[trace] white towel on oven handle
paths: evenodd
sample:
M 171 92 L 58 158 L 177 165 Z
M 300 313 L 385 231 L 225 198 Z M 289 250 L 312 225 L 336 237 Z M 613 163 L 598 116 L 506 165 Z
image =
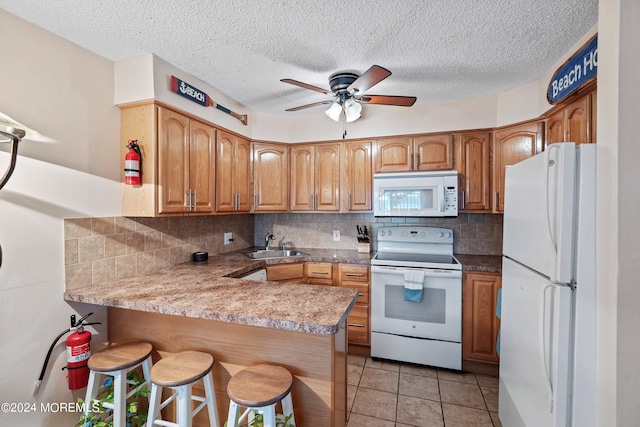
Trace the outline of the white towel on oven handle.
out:
M 421 302 L 423 297 L 423 290 L 425 275 L 424 271 L 420 270 L 414 270 L 408 269 L 403 272 L 404 278 L 404 300 L 414 302 Z

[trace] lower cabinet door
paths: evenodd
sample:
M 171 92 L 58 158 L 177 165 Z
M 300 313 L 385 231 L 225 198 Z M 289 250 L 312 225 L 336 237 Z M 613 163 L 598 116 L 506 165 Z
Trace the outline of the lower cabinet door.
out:
M 362 305 L 356 304 L 353 308 L 347 319 L 348 339 L 349 343 L 366 345 L 370 345 L 369 322 L 369 305 Z

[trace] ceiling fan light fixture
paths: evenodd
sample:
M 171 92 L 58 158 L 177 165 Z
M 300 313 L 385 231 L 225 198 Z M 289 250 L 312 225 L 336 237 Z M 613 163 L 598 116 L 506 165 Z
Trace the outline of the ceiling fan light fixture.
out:
M 356 120 L 361 117 L 362 105 L 356 101 L 352 98 L 345 101 L 344 107 L 346 119 L 346 122 L 352 122 Z
M 337 101 L 336 100 L 325 112 L 325 114 L 330 118 L 335 121 L 339 121 L 340 115 L 342 111 L 342 105 Z

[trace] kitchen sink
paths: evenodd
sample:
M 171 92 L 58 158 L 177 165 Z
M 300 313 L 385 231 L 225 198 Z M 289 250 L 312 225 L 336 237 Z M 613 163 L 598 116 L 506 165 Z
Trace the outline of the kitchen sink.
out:
M 257 250 L 250 252 L 245 252 L 246 256 L 252 259 L 278 258 L 286 257 L 299 256 L 310 255 L 307 253 L 295 250 Z

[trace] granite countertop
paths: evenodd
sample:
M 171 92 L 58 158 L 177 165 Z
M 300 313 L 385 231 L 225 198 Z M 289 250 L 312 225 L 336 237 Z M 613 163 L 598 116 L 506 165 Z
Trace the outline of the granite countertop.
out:
M 454 255 L 462 265 L 464 271 L 486 272 L 501 273 L 502 261 L 502 257 L 499 255 L 478 255 L 456 254 Z
M 66 290 L 64 300 L 142 311 L 288 330 L 322 334 L 336 334 L 356 301 L 358 294 L 356 289 L 313 285 L 293 285 L 285 283 L 245 280 L 238 277 L 267 265 L 296 262 L 296 261 L 337 262 L 368 264 L 372 254 L 362 254 L 354 250 L 312 249 L 297 248 L 310 255 L 299 257 L 278 258 L 252 261 L 242 254 L 245 250 L 227 254 L 210 255 L 208 261 L 199 263 L 189 262 L 168 267 L 142 277 L 130 278 L 96 286 Z

